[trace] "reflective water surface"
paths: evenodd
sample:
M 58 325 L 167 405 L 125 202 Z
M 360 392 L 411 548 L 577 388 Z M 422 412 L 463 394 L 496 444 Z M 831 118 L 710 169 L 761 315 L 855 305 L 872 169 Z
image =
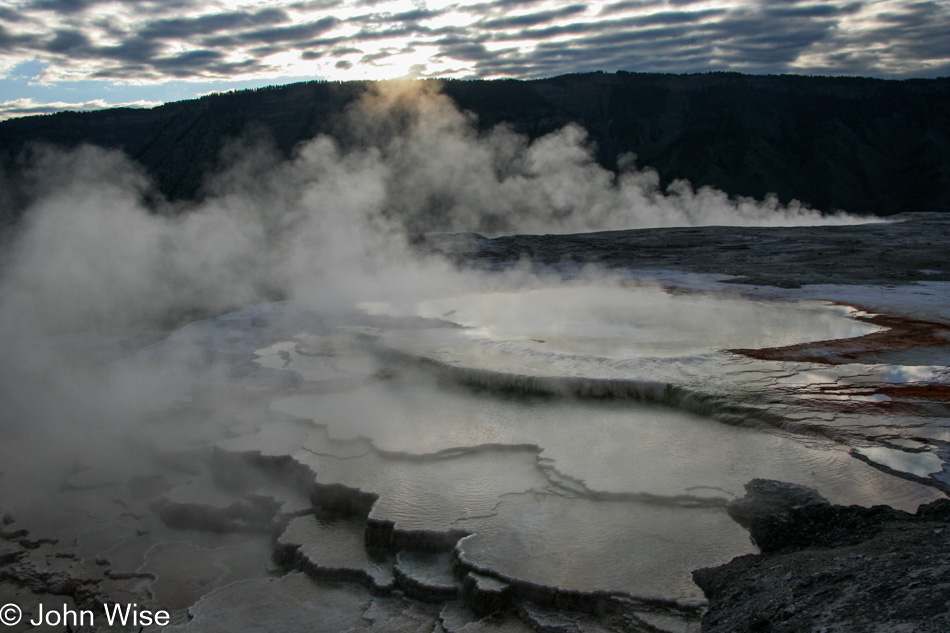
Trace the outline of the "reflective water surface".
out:
M 290 395 L 271 401 L 271 411 L 310 425 L 296 426 L 297 460 L 311 467 L 319 482 L 377 494 L 368 518 L 392 523 L 397 530 L 466 533 L 456 552 L 465 565 L 500 579 L 585 592 L 607 591 L 690 602 L 702 600 L 689 571 L 753 551 L 747 532 L 730 519 L 723 508 L 753 478 L 777 479 L 813 487 L 833 503 L 871 505 L 883 503 L 911 511 L 941 495 L 935 489 L 892 476 L 850 455 L 848 446 L 816 433 L 785 431 L 754 412 L 782 410 L 783 405 L 769 402 L 769 388 L 838 380 L 827 371 L 740 358 L 724 349 L 783 345 L 868 334 L 880 328 L 849 318 L 851 309 L 820 302 L 777 303 L 698 294 L 674 295 L 654 286 L 563 287 L 475 294 L 404 305 L 364 304 L 370 314 L 402 318 L 401 326 L 341 330 L 322 339 L 305 334 L 257 352 L 263 366 L 293 371 L 317 381 L 357 375 L 378 377 L 344 389 Z M 579 398 L 543 388 L 550 377 L 594 384 Z M 378 358 L 344 352 L 356 337 Z M 258 440 L 243 440 L 245 448 L 271 443 L 263 429 Z M 405 316 L 426 319 L 406 328 Z

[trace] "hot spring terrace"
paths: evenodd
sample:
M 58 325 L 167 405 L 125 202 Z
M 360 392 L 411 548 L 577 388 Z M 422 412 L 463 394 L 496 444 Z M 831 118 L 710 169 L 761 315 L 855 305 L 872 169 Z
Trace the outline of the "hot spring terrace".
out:
M 922 241 L 946 240 L 946 222 L 926 217 L 918 222 L 824 228 L 807 241 L 800 229 L 736 230 L 733 241 L 712 239 L 721 229 L 675 229 L 651 234 L 658 254 L 616 241 L 624 236 L 465 238 L 437 248 L 476 263 L 498 282 L 435 297 L 362 302 L 343 312 L 322 310 L 317 300 L 263 304 L 184 326 L 121 361 L 126 374 L 147 375 L 155 387 L 118 429 L 60 444 L 26 430 L 2 445 L 3 597 L 28 611 L 53 599 L 80 606 L 98 601 L 130 601 L 171 612 L 175 630 L 230 630 L 252 620 L 285 631 L 319 622 L 320 630 L 491 630 L 696 631 L 704 600 L 690 573 L 758 550 L 724 508 L 756 477 L 810 486 L 834 503 L 915 509 L 950 492 L 950 418 L 948 414 L 950 319 L 946 263 L 916 261 Z M 871 238 L 836 260 L 835 249 L 883 231 L 893 251 L 874 257 Z M 701 241 L 681 267 L 670 253 L 685 253 L 683 242 Z M 527 251 L 531 269 L 505 277 Z M 32 486 L 18 486 L 14 473 L 29 473 Z M 590 247 L 599 240 L 614 240 L 615 249 Z

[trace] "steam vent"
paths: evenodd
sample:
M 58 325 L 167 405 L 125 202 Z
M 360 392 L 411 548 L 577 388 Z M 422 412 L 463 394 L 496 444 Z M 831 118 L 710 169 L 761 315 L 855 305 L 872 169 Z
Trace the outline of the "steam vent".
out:
M 950 492 L 950 271 L 944 254 L 950 251 L 950 220 L 936 214 L 841 226 L 648 229 L 557 236 L 429 234 L 412 241 L 411 287 L 306 294 L 214 314 L 186 314 L 166 329 L 92 328 L 25 338 L 6 384 L 13 429 L 0 446 L 0 603 L 19 605 L 25 618 L 10 631 L 28 631 L 41 609 L 86 609 L 98 616 L 90 630 L 107 630 L 101 605 L 119 604 L 168 614 L 168 624 L 143 626 L 144 631 L 615 631 L 634 632 L 771 631 L 947 630 L 948 496 Z M 870 599 L 876 561 L 913 590 L 916 610 L 891 595 Z M 807 591 L 847 566 L 850 576 L 828 590 L 843 608 L 811 608 Z M 924 538 L 930 562 L 901 565 L 895 552 L 919 550 L 880 538 Z M 746 585 L 765 597 L 742 613 L 721 605 L 755 597 Z M 874 620 L 906 628 L 862 628 Z M 782 525 L 804 526 L 792 541 Z

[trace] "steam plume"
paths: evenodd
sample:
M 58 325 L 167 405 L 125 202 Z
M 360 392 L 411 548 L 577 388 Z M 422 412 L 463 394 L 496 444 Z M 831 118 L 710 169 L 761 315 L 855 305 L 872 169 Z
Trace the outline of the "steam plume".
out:
M 428 231 L 528 232 L 543 233 L 701 224 L 791 224 L 855 221 L 847 216 L 826 218 L 795 203 L 785 206 L 775 200 L 730 199 L 725 193 L 678 181 L 662 192 L 656 171 L 637 168 L 631 155 L 616 174 L 596 164 L 584 130 L 573 124 L 533 142 L 503 126 L 480 133 L 472 115 L 461 111 L 429 82 L 387 82 L 379 85 L 350 108 L 343 121 L 347 149 L 326 135 L 301 143 L 290 160 L 281 160 L 265 140 L 232 145 L 224 155 L 225 165 L 207 179 L 203 201 L 184 205 L 159 204 L 157 211 L 144 201 L 157 197 L 143 171 L 120 153 L 89 146 L 66 152 L 50 149 L 38 152 L 29 179 L 33 200 L 4 258 L 0 288 L 0 338 L 6 351 L 5 370 L 22 384 L 70 382 L 59 351 L 43 341 L 48 335 L 110 327 L 165 328 L 191 319 L 278 298 L 302 299 L 325 309 L 349 306 L 361 299 L 426 293 L 459 286 L 458 272 L 446 262 L 417 257 L 407 246 L 412 233 Z M 9 386 L 2 398 L 22 401 L 29 391 Z

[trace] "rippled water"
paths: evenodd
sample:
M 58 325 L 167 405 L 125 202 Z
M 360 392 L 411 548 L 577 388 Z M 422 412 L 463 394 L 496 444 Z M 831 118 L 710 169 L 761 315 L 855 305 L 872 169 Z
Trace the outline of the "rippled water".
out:
M 846 449 L 833 443 L 720 423 L 713 419 L 670 407 L 635 402 L 549 398 L 528 398 L 441 387 L 422 380 L 376 383 L 349 393 L 293 396 L 273 402 L 272 409 L 326 426 L 330 438 L 345 441 L 366 438 L 380 451 L 416 455 L 435 454 L 453 449 L 495 445 L 536 447 L 537 455 L 559 473 L 582 484 L 591 491 L 637 494 L 671 498 L 685 496 L 714 497 L 726 500 L 743 495 L 743 485 L 754 477 L 777 479 L 819 488 L 833 503 L 874 505 L 881 502 L 912 510 L 930 496 L 925 489 L 881 473 L 849 455 Z M 445 482 L 456 476 L 444 464 Z
M 725 563 L 735 556 L 755 551 L 745 531 L 731 520 L 723 510 L 711 508 L 683 508 L 644 503 L 571 499 L 550 495 L 529 495 L 501 501 L 498 518 L 491 526 L 474 525 L 476 533 L 459 544 L 464 560 L 516 579 L 576 591 L 616 591 L 647 598 L 662 598 L 689 602 L 702 600 L 702 594 L 689 578 L 693 569 Z
M 670 294 L 654 286 L 568 286 L 521 291 L 473 294 L 406 305 L 368 304 L 362 307 L 374 315 L 423 317 L 415 326 L 360 330 L 366 348 L 356 353 L 351 329 L 321 338 L 307 335 L 257 351 L 263 366 L 297 371 L 314 381 L 363 376 L 343 391 L 291 395 L 271 402 L 271 410 L 313 423 L 298 460 L 310 465 L 319 481 L 377 494 L 370 518 L 393 523 L 397 529 L 469 533 L 458 548 L 466 565 L 501 578 L 587 592 L 610 591 L 687 601 L 702 599 L 689 574 L 692 569 L 720 563 L 753 550 L 746 532 L 730 519 L 723 508 L 753 478 L 777 479 L 813 487 L 833 503 L 870 505 L 883 503 L 909 510 L 940 495 L 931 488 L 890 476 L 851 456 L 847 447 L 815 435 L 796 435 L 762 423 L 746 425 L 730 408 L 740 406 L 753 411 L 777 407 L 755 392 L 808 369 L 791 371 L 777 364 L 740 358 L 722 349 L 785 345 L 868 334 L 880 328 L 849 318 L 849 308 L 816 302 L 793 303 L 755 302 L 732 297 Z M 599 396 L 622 395 L 623 399 L 567 397 L 544 387 L 548 378 L 595 386 L 573 392 Z M 426 372 L 406 359 L 424 361 Z

